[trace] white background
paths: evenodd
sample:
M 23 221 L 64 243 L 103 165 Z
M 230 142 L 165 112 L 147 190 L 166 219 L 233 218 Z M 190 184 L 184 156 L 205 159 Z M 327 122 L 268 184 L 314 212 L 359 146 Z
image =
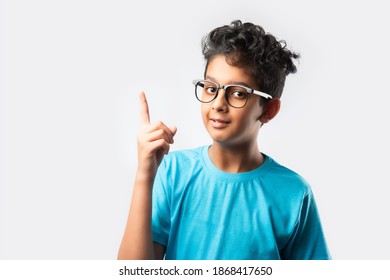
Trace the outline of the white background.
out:
M 196 147 L 211 143 L 201 121 L 199 106 L 193 94 L 192 80 L 202 77 L 204 64 L 200 46 L 201 38 L 212 29 L 238 19 L 262 25 L 265 30 L 286 41 L 291 49 L 302 54 L 297 74 L 288 77 L 282 100 L 282 110 L 274 120 L 262 128 L 259 137 L 261 150 L 305 177 L 312 185 L 333 259 L 390 259 L 389 190 L 387 159 L 390 155 L 388 126 L 389 114 L 389 25 L 386 1 L 249 1 L 211 0 L 183 1 L 94 1 L 90 0 L 44 1 L 9 0 L 0 2 L 1 38 L 0 59 L 0 259 L 115 259 L 126 222 L 136 164 L 136 137 L 139 126 L 138 92 L 145 89 L 149 100 L 152 122 L 160 119 L 179 128 L 172 150 Z

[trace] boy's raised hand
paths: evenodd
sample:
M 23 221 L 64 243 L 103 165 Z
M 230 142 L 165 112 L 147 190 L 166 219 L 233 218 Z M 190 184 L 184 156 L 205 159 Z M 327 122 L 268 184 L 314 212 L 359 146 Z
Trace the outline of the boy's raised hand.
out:
M 139 96 L 140 104 L 140 109 L 141 129 L 137 138 L 138 146 L 138 172 L 145 172 L 144 175 L 149 175 L 154 176 L 160 163 L 161 163 L 163 156 L 169 152 L 170 145 L 174 142 L 173 138 L 176 133 L 177 129 L 175 126 L 169 127 L 160 121 L 154 124 L 150 125 L 150 117 L 148 104 L 144 92 L 141 92 Z

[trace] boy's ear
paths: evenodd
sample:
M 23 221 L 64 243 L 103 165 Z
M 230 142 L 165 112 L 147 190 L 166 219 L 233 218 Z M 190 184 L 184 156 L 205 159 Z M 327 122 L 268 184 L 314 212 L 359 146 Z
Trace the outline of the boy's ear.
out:
M 259 121 L 262 123 L 267 123 L 275 117 L 278 113 L 280 109 L 281 103 L 279 98 L 277 98 L 269 101 L 265 108 L 265 109 L 262 114 L 259 118 Z

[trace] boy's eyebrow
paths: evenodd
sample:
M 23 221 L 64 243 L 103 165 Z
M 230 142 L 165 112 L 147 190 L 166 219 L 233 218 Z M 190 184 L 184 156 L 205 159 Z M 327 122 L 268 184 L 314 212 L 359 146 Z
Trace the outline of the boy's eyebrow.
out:
M 227 81 L 229 82 L 225 85 L 240 85 L 245 86 L 251 88 L 253 87 L 243 82 L 233 81 Z M 216 79 L 209 75 L 206 75 L 205 78 L 212 81 L 216 83 L 219 83 L 216 80 Z

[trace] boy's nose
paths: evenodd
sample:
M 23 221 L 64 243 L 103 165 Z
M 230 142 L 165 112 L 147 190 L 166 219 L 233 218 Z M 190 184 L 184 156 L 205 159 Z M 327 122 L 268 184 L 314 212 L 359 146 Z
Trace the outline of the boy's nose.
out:
M 229 106 L 226 100 L 225 95 L 225 90 L 223 89 L 219 89 L 218 93 L 217 98 L 213 100 L 212 104 L 212 108 L 218 111 L 227 111 Z

